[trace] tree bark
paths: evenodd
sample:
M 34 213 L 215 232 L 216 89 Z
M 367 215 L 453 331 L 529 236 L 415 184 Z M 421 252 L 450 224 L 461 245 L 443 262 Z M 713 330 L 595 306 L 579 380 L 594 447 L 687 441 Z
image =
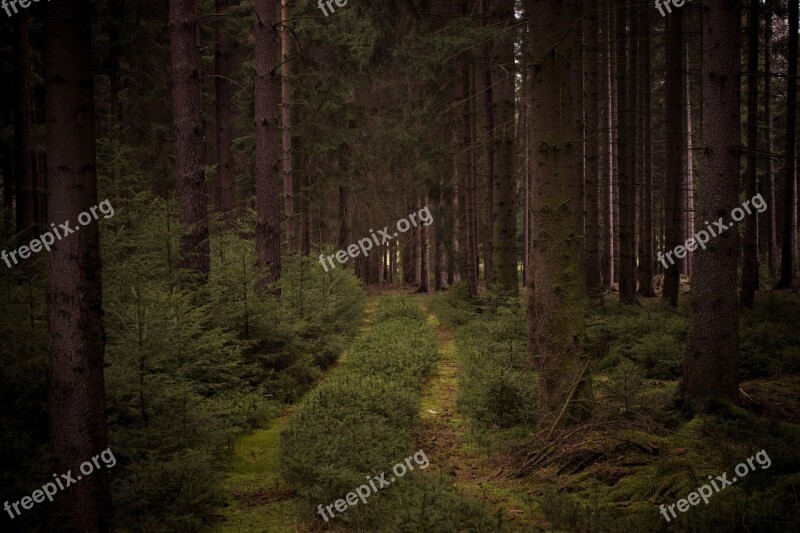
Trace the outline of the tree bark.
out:
M 261 283 L 261 288 L 265 289 L 279 281 L 281 276 L 281 237 L 280 230 L 281 216 L 277 142 L 277 81 L 276 77 L 278 36 L 276 28 L 277 10 L 276 0 L 255 0 L 255 66 L 256 72 L 255 91 L 256 153 L 256 252 L 259 266 L 265 270 L 265 275 Z
M 737 272 L 739 253 L 739 233 L 733 227 L 708 241 L 705 249 L 696 250 L 694 256 L 691 307 L 683 371 L 678 392 L 692 407 L 700 411 L 709 410 L 717 400 L 738 402 L 738 341 Z M 741 9 L 724 0 L 709 0 L 703 15 L 702 42 L 702 81 L 703 85 L 701 139 L 702 147 L 702 179 L 698 181 L 696 206 L 699 220 L 717 220 L 721 214 L 729 215 L 738 203 L 738 180 L 740 164 L 740 97 Z
M 527 304 L 529 351 L 539 373 L 539 416 L 543 422 L 557 421 L 558 413 L 567 402 L 572 405 L 565 423 L 584 414 L 591 400 L 591 388 L 582 344 L 585 333 L 584 309 L 587 301 L 581 262 L 580 221 L 582 179 L 578 141 L 581 137 L 580 128 L 573 120 L 572 70 L 581 70 L 579 33 L 573 23 L 581 15 L 579 3 L 553 0 L 526 0 L 526 11 L 537 15 L 531 17 L 531 35 L 556 35 L 550 39 L 533 39 L 530 50 L 533 63 L 532 77 L 532 137 L 537 142 L 532 163 L 537 170 L 532 202 L 534 235 L 533 240 L 532 274 Z
M 15 69 L 18 82 L 16 86 L 15 129 L 16 223 L 17 240 L 18 246 L 29 243 L 34 234 L 36 205 L 35 180 L 33 165 L 34 154 L 32 137 L 33 131 L 32 121 L 33 105 L 33 75 L 32 71 L 29 12 L 23 11 L 16 15 L 15 26 Z
M 492 48 L 492 64 L 497 124 L 492 138 L 494 157 L 494 211 L 493 231 L 494 255 L 492 269 L 492 277 L 497 288 L 512 295 L 517 295 L 519 291 L 517 271 L 516 228 L 516 190 L 514 144 L 515 98 L 514 38 L 517 34 L 510 29 L 516 22 L 514 11 L 514 0 L 498 0 L 495 10 L 497 22 L 496 30 L 501 35 L 494 40 Z
M 783 244 L 781 254 L 780 278 L 775 288 L 796 288 L 797 262 L 798 213 L 796 156 L 797 152 L 796 138 L 797 114 L 798 34 L 798 2 L 789 0 L 789 32 L 787 56 L 788 60 L 787 89 L 786 147 L 785 151 L 783 205 L 784 209 L 783 232 Z
M 759 33 L 759 0 L 750 0 L 748 18 L 748 62 L 747 66 L 748 78 L 747 127 L 747 161 L 745 173 L 745 180 L 748 199 L 754 197 L 758 192 L 757 161 L 758 137 L 758 67 L 759 57 L 758 53 Z M 754 304 L 754 295 L 759 286 L 758 257 L 758 215 L 746 217 L 746 222 L 743 251 L 742 286 L 740 297 L 741 307 L 752 309 Z
M 216 205 L 218 212 L 222 214 L 225 219 L 229 220 L 234 207 L 235 187 L 231 149 L 232 138 L 231 127 L 231 80 L 233 68 L 228 31 L 224 27 L 229 5 L 228 0 L 216 0 L 216 12 L 220 17 L 219 24 L 216 34 L 215 61 L 216 124 L 217 158 L 217 172 Z
M 169 0 L 169 27 L 173 81 L 173 114 L 176 158 L 177 192 L 179 207 L 179 218 L 182 229 L 181 250 L 181 267 L 195 272 L 200 283 L 206 283 L 210 269 L 208 230 L 208 219 L 205 177 L 203 162 L 202 117 L 202 106 L 200 76 L 200 58 L 197 43 L 198 20 L 195 0 Z
M 57 241 L 48 255 L 48 314 L 49 342 L 48 410 L 51 440 L 59 471 L 76 470 L 78 466 L 108 447 L 105 411 L 104 355 L 105 339 L 102 318 L 102 282 L 98 223 L 94 219 L 88 225 L 77 226 L 78 215 L 97 204 L 97 174 L 90 4 L 79 0 L 64 0 L 47 5 L 44 28 L 45 88 L 48 168 L 52 174 L 49 213 L 55 221 L 68 221 L 76 232 Z M 107 469 L 100 468 L 60 495 L 57 503 L 69 517 L 71 528 L 77 531 L 111 531 L 111 498 Z
M 652 170 L 652 130 L 651 73 L 651 20 L 652 12 L 649 10 L 643 15 L 639 38 L 640 43 L 641 73 L 641 85 L 640 96 L 642 153 L 643 157 L 641 203 L 640 207 L 641 217 L 638 278 L 639 284 L 638 293 L 645 297 L 655 297 L 654 279 L 654 230 L 653 218 L 654 212 Z
M 680 259 L 673 254 L 675 248 L 683 243 L 683 199 L 682 188 L 683 178 L 686 167 L 686 131 L 684 102 L 685 86 L 685 42 L 683 28 L 685 10 L 675 10 L 666 20 L 666 28 L 665 33 L 667 37 L 665 91 L 665 127 L 666 147 L 664 164 L 665 174 L 665 218 L 664 222 L 665 242 L 664 254 L 659 253 L 659 260 L 664 268 L 664 279 L 662 297 L 674 307 L 678 304 L 680 281 Z
M 584 3 L 585 37 L 586 58 L 585 63 L 585 113 L 584 117 L 585 129 L 584 137 L 586 145 L 585 154 L 585 190 L 584 201 L 585 223 L 584 248 L 584 271 L 589 292 L 600 290 L 602 282 L 600 260 L 600 214 L 599 147 L 600 114 L 599 109 L 600 74 L 599 43 L 599 14 L 597 4 L 593 3 Z
M 779 277 L 779 268 L 778 264 L 780 253 L 778 245 L 776 216 L 778 208 L 776 197 L 775 178 L 772 151 L 773 153 L 773 139 L 772 135 L 773 123 L 771 96 L 771 47 L 773 15 L 770 3 L 766 2 L 764 10 L 765 19 L 764 66 L 764 115 L 765 119 L 764 138 L 767 155 L 765 159 L 765 175 L 764 179 L 767 189 L 768 209 L 765 213 L 768 227 L 768 261 L 770 273 L 775 277 Z
M 617 0 L 617 19 L 616 23 L 617 51 L 617 99 L 619 171 L 619 263 L 620 267 L 619 280 L 619 294 L 620 302 L 626 304 L 636 304 L 636 255 L 634 227 L 635 221 L 635 153 L 636 131 L 635 110 L 637 77 L 635 33 L 638 19 L 629 0 Z M 627 37 L 628 18 L 630 19 L 631 37 Z
M 291 40 L 288 24 L 289 15 L 288 8 L 288 0 L 281 0 L 281 99 L 282 121 L 282 147 L 284 203 L 284 213 L 286 221 L 286 231 L 287 253 L 294 253 L 296 249 L 296 225 L 294 209 L 294 194 L 292 164 L 292 139 L 291 135 L 292 127 L 291 90 L 290 82 L 291 78 Z

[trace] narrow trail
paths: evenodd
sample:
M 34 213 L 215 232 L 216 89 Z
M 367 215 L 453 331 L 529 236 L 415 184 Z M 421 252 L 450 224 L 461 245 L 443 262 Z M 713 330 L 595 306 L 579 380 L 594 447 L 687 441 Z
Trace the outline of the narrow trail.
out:
M 490 454 L 480 444 L 480 435 L 470 430 L 468 422 L 458 412 L 456 405 L 458 394 L 458 378 L 462 371 L 457 348 L 451 328 L 439 322 L 429 309 L 430 296 L 421 295 L 417 299 L 438 339 L 440 356 L 439 365 L 422 391 L 421 398 L 421 426 L 417 441 L 430 459 L 430 467 L 426 470 L 427 474 L 441 473 L 450 477 L 455 485 L 469 495 L 480 499 L 495 508 L 502 509 L 512 529 L 528 531 L 541 530 L 541 524 L 535 524 L 532 512 L 533 501 L 522 499 L 527 491 L 518 480 L 509 479 L 504 476 L 503 454 Z
M 271 421 L 266 428 L 254 430 L 251 434 L 236 438 L 231 471 L 227 476 L 223 486 L 227 504 L 216 516 L 222 521 L 214 525 L 214 531 L 225 532 L 258 532 L 262 533 L 283 532 L 304 532 L 318 529 L 297 519 L 297 500 L 293 492 L 279 472 L 279 452 L 280 434 L 290 421 L 294 406 L 287 406 L 280 417 Z M 379 301 L 378 297 L 370 297 L 367 301 L 364 318 L 359 333 L 372 325 L 371 315 Z M 310 392 L 326 381 L 329 377 L 347 358 L 349 352 L 345 351 L 338 360 L 306 394 Z

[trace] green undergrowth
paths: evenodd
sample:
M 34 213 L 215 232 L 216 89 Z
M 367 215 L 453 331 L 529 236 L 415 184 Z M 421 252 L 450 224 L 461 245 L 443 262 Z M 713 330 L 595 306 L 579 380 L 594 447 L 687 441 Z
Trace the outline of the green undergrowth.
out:
M 420 405 L 419 390 L 437 362 L 437 342 L 420 309 L 408 298 L 386 298 L 381 301 L 371 318 L 372 325 L 356 338 L 345 362 L 298 406 L 287 428 L 282 434 L 280 446 L 281 471 L 300 496 L 303 516 L 323 520 L 317 513 L 317 505 L 329 505 L 365 483 L 367 477 L 385 471 L 415 452 L 412 445 L 413 433 L 417 426 Z M 478 502 L 460 495 L 446 481 L 412 472 L 369 497 L 366 505 L 359 503 L 332 519 L 334 525 L 373 531 L 444 531 L 491 530 L 499 527 L 497 518 L 488 515 Z
M 727 406 L 717 413 L 688 419 L 673 407 L 686 339 L 688 296 L 676 311 L 658 300 L 642 299 L 642 306 L 621 306 L 609 297 L 602 305 L 594 304 L 587 314 L 587 351 L 593 359 L 594 417 L 575 432 L 556 433 L 548 445 L 536 440 L 536 376 L 528 362 L 525 311 L 519 300 L 500 300 L 487 294 L 472 300 L 463 287 L 436 297 L 429 308 L 444 322 L 454 326 L 462 367 L 458 406 L 489 455 L 512 450 L 504 470 L 522 479 L 519 496 L 528 520 L 550 531 L 793 531 L 800 529 L 800 505 L 795 490 L 800 477 L 800 427 L 796 426 L 797 352 L 800 341 L 798 296 L 785 293 L 758 294 L 755 309 L 741 311 L 740 350 L 742 388 L 750 392 L 745 403 L 766 416 Z M 769 468 L 757 470 L 686 512 L 667 523 L 657 506 L 673 504 L 724 471 L 731 479 L 735 467 L 763 449 L 773 462 Z M 529 457 L 536 457 L 536 467 L 522 466 Z

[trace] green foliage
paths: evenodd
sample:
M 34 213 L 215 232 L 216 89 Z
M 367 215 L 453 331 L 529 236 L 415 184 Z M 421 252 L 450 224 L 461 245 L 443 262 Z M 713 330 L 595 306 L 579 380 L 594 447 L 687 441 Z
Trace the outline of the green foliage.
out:
M 327 381 L 311 393 L 296 410 L 281 439 L 281 467 L 284 477 L 295 485 L 310 514 L 314 513 L 317 505 L 333 502 L 364 483 L 366 476 L 390 469 L 397 462 L 410 455 L 412 431 L 418 421 L 419 389 L 437 360 L 437 343 L 420 310 L 411 300 L 400 298 L 384 299 L 372 316 L 373 325 L 356 338 L 345 362 Z M 420 473 L 410 473 L 407 477 L 371 496 L 367 505 L 355 505 L 335 520 L 383 531 L 420 531 L 434 526 L 445 531 L 461 531 L 493 523 L 478 504 L 443 487 L 414 477 Z
M 800 310 L 795 299 L 787 299 L 767 292 L 762 298 L 757 298 L 753 310 L 743 310 L 740 326 L 740 363 L 742 380 L 790 375 L 800 373 L 800 330 L 797 326 L 800 321 Z
M 442 323 L 455 327 L 464 325 L 477 316 L 477 313 L 469 293 L 469 286 L 463 282 L 456 282 L 449 290 L 442 294 L 438 295 L 431 299 L 430 304 L 430 309 Z

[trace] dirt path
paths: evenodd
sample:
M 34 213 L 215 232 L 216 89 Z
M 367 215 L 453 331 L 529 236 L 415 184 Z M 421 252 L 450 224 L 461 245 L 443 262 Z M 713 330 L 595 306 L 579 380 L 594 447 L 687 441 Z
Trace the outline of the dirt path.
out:
M 512 528 L 521 531 L 542 531 L 532 521 L 531 502 L 525 499 L 526 490 L 521 483 L 504 477 L 503 454 L 492 454 L 479 444 L 480 436 L 469 428 L 468 421 L 457 412 L 458 377 L 462 371 L 452 329 L 438 321 L 428 310 L 429 296 L 421 296 L 418 301 L 435 331 L 439 344 L 440 361 L 430 380 L 422 390 L 421 401 L 421 429 L 417 441 L 430 460 L 430 466 L 425 472 L 429 474 L 441 473 L 452 478 L 454 485 L 470 496 L 476 497 L 503 511 Z

